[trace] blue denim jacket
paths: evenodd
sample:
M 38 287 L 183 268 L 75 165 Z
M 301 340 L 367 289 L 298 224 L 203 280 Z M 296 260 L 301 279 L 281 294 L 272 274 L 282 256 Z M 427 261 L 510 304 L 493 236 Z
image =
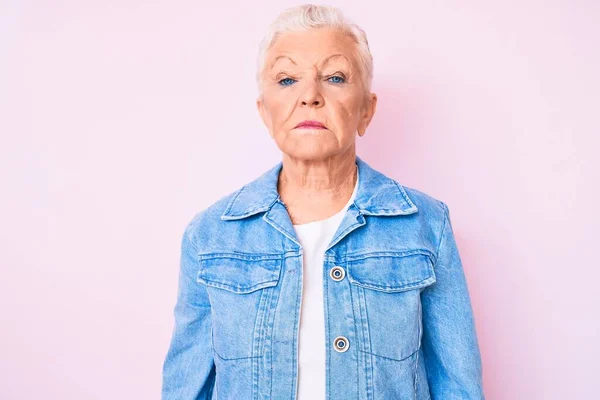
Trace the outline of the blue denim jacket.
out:
M 329 400 L 374 399 L 412 399 L 423 400 L 484 399 L 481 361 L 468 289 L 446 204 L 418 190 L 406 187 L 373 168 L 356 155 L 360 178 L 356 195 L 326 251 L 323 278 L 326 351 L 326 392 L 322 397 Z M 187 225 L 182 238 L 177 301 L 174 310 L 175 322 L 170 345 L 163 364 L 162 400 L 215 399 L 295 399 L 297 390 L 299 318 L 302 292 L 302 250 L 286 208 L 277 191 L 277 181 L 282 166 L 280 162 L 259 177 L 196 214 Z

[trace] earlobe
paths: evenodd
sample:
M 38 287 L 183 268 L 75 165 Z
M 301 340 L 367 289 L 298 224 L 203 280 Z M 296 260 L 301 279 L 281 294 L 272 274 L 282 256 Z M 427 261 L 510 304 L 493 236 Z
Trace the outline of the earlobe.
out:
M 376 94 L 372 93 L 371 92 L 370 99 L 368 99 L 368 104 L 363 115 L 363 119 L 359 122 L 358 131 L 359 136 L 363 136 L 365 133 L 367 128 L 371 121 L 376 109 L 377 98 Z
M 362 121 L 360 121 L 358 126 L 357 128 L 357 132 L 360 137 L 361 137 L 365 134 L 366 130 L 366 124 Z

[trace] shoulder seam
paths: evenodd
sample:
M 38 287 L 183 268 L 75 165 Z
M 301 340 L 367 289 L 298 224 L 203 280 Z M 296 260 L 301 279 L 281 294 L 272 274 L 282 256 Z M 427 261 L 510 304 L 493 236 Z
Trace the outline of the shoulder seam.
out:
M 448 217 L 448 206 L 443 202 L 444 201 L 438 200 L 441 205 L 443 209 L 443 216 L 442 227 L 440 235 L 440 239 L 436 250 L 436 261 L 434 265 L 434 269 L 437 264 L 439 260 L 439 255 L 442 241 L 443 241 L 446 229 L 448 224 L 447 222 L 449 218 Z
M 197 256 L 198 250 L 198 248 L 196 242 L 195 244 L 195 239 L 191 234 L 191 229 L 198 216 L 202 213 L 201 212 L 197 212 L 194 216 L 186 225 L 184 233 L 186 235 L 187 239 L 194 249 Z

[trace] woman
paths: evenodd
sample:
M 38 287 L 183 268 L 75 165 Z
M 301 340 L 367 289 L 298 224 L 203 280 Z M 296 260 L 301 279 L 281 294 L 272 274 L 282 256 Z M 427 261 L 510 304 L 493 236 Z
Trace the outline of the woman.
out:
M 259 177 L 200 212 L 187 224 L 181 245 L 181 263 L 173 336 L 163 367 L 163 399 L 471 399 L 483 399 L 481 362 L 469 295 L 446 204 L 422 192 L 404 186 L 371 167 L 356 154 L 355 135 L 363 136 L 375 112 L 377 97 L 371 92 L 372 61 L 365 33 L 334 8 L 305 5 L 281 13 L 262 45 L 257 76 L 260 90 L 257 105 L 261 117 L 282 153 L 282 161 Z

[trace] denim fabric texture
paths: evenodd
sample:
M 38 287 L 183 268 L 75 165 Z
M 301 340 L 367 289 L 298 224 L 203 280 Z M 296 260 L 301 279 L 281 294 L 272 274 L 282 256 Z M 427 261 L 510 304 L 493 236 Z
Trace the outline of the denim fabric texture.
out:
M 481 360 L 469 292 L 446 204 L 418 190 L 401 185 L 356 156 L 360 177 L 356 195 L 326 251 L 323 269 L 326 358 L 326 389 L 323 400 L 381 400 L 406 399 L 425 400 L 484 399 Z M 162 400 L 219 399 L 296 399 L 299 316 L 302 292 L 302 250 L 286 208 L 277 191 L 277 181 L 282 166 L 280 162 L 254 180 L 194 215 L 182 234 L 178 289 L 171 342 L 163 364 Z

